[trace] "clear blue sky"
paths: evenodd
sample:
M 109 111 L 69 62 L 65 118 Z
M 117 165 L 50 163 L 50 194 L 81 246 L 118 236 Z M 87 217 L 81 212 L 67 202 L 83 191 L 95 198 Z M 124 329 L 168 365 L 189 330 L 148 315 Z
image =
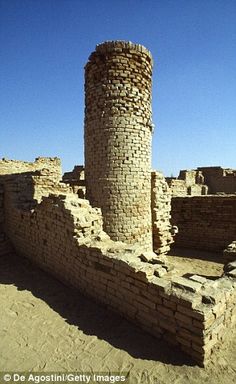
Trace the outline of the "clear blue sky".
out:
M 177 174 L 180 169 L 190 169 L 199 166 L 219 165 L 236 168 L 236 0 L 0 0 L 0 157 L 31 161 L 38 156 L 59 156 L 62 160 L 64 170 L 71 170 L 74 165 L 83 163 L 84 67 L 90 54 L 98 43 L 108 40 L 126 40 L 145 45 L 151 51 L 154 58 L 153 91 L 153 120 L 156 127 L 153 139 L 153 168 L 163 171 L 166 175 Z

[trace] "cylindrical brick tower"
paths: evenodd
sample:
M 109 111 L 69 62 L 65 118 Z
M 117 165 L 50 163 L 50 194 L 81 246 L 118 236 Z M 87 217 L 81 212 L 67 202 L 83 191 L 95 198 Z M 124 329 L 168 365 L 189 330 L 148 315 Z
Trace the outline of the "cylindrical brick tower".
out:
M 95 51 L 90 55 L 89 60 L 85 68 L 85 172 L 87 191 L 87 197 L 93 206 L 101 207 L 104 220 L 104 229 L 113 240 L 123 241 L 130 244 L 137 243 L 145 250 L 152 250 L 151 190 L 151 140 L 152 134 L 151 95 L 152 58 L 150 53 L 145 47 L 128 42 L 117 41 L 103 43 L 97 46 Z

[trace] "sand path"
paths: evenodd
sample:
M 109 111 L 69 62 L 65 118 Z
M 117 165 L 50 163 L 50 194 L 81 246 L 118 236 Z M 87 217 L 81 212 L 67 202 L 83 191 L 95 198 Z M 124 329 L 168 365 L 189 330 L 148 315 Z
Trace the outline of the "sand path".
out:
M 201 368 L 195 365 L 185 355 L 175 348 L 168 346 L 145 333 L 122 318 L 65 286 L 45 273 L 33 266 L 26 260 L 13 256 L 9 256 L 0 258 L 0 371 L 15 371 L 102 372 L 129 372 L 130 383 L 165 384 L 208 384 L 232 384 L 236 382 L 236 329 L 232 334 L 232 341 L 230 345 L 222 345 L 207 368 Z

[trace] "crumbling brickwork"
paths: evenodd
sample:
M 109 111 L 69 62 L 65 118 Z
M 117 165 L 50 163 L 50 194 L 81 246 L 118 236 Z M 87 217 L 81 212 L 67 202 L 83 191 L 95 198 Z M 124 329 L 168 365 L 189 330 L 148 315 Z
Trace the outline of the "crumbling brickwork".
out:
M 198 249 L 213 251 L 222 251 L 235 239 L 236 229 L 236 195 L 224 195 L 220 196 L 214 195 L 206 195 L 208 196 L 182 197 L 176 197 L 172 198 L 172 204 L 171 217 L 172 224 L 178 226 L 179 231 L 175 238 L 175 246 Z
M 169 265 L 147 252 L 142 253 L 138 246 L 113 241 L 103 230 L 102 216 L 100 209 L 91 207 L 87 200 L 81 199 L 64 185 L 54 183 L 54 192 L 44 197 L 40 196 L 42 183 L 48 184 L 51 192 L 52 185 L 45 176 L 54 178 L 53 167 L 43 171 L 38 170 L 38 177 L 34 179 L 34 170 L 30 174 L 29 165 L 25 181 L 28 185 L 31 176 L 34 204 L 29 204 L 28 197 L 25 193 L 24 179 L 20 173 L 0 177 L 0 184 L 4 185 L 4 201 L 5 219 L 4 228 L 18 253 L 34 261 L 41 267 L 68 284 L 77 288 L 107 305 L 112 309 L 120 313 L 156 337 L 160 337 L 179 346 L 201 365 L 208 362 L 215 345 L 226 336 L 236 320 L 235 301 L 236 297 L 236 276 L 233 266 L 225 267 L 225 276 L 213 281 L 194 275 L 189 279 L 182 277 L 165 278 Z M 35 202 L 34 196 L 39 196 L 39 200 Z
M 210 194 L 232 194 L 236 193 L 236 170 L 217 166 L 215 167 L 199 167 L 195 170 L 181 170 L 179 174 L 178 178 L 172 177 L 167 177 L 166 179 L 174 197 L 190 195 L 194 196 Z
M 5 202 L 8 198 L 8 191 L 10 190 L 12 195 L 19 206 L 24 209 L 30 209 L 40 202 L 43 196 L 48 196 L 50 193 L 58 191 L 68 191 L 71 189 L 64 184 L 59 184 L 62 177 L 61 162 L 59 158 L 48 158 L 40 157 L 35 159 L 35 162 L 24 162 L 4 159 L 0 161 L 0 175 L 5 187 L 5 196 L 6 194 Z
M 85 198 L 86 190 L 85 185 L 85 181 L 84 166 L 82 165 L 76 165 L 72 171 L 70 172 L 66 172 L 62 177 L 62 181 L 65 183 L 70 185 L 74 193 L 77 193 L 80 198 Z
M 201 171 L 204 176 L 205 181 L 208 186 L 210 195 L 211 194 L 224 193 L 229 194 L 236 193 L 236 170 L 231 169 L 227 169 L 217 166 L 219 167 L 199 167 L 198 170 Z
M 55 182 L 53 183 L 58 183 L 62 178 L 61 162 L 59 158 L 55 157 L 56 158 L 44 157 L 37 157 L 34 162 L 28 162 L 16 160 L 10 160 L 3 158 L 0 162 L 0 176 L 7 175 L 12 175 L 14 174 L 32 172 L 45 170 L 50 176 L 50 183 Z
M 170 245 L 173 241 L 173 238 L 171 234 L 170 214 L 171 212 L 171 192 L 169 187 L 165 180 L 164 175 L 160 172 L 154 171 L 156 172 L 152 172 L 151 187 L 151 201 L 152 219 L 153 241 L 153 250 L 158 254 L 163 254 L 167 253 L 170 249 Z
M 170 188 L 173 197 L 183 196 L 190 195 L 194 196 L 205 195 L 208 193 L 208 187 L 205 183 L 204 177 L 201 171 L 197 170 L 181 170 L 179 174 L 178 178 L 172 177 L 167 177 L 166 180 Z
M 152 250 L 151 209 L 151 195 L 150 191 L 151 179 L 151 140 L 152 134 L 151 95 L 152 58 L 149 51 L 142 46 L 126 42 L 107 42 L 97 46 L 96 51 L 92 53 L 85 68 L 85 165 L 87 196 L 92 205 L 102 208 L 104 223 L 104 230 L 115 240 L 124 241 L 131 244 L 138 242 L 144 249 Z

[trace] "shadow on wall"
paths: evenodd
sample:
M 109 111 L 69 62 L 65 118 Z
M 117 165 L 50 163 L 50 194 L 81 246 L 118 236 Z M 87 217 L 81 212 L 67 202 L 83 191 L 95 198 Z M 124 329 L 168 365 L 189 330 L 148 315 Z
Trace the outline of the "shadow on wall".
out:
M 34 266 L 31 262 L 24 258 L 13 255 L 9 255 L 0 258 L 0 284 L 10 285 L 14 284 L 19 291 L 24 290 L 29 290 L 34 296 L 43 300 L 69 324 L 76 326 L 86 335 L 96 335 L 99 339 L 103 339 L 115 347 L 127 351 L 132 357 L 149 360 L 159 361 L 166 364 L 179 365 L 195 365 L 188 356 L 175 347 L 168 346 L 165 342 L 154 338 L 133 325 L 116 313 L 107 310 L 104 306 L 84 297 L 81 293 L 71 288 L 65 286 L 50 275 Z
M 4 193 L 7 199 L 8 194 L 8 190 L 10 188 L 13 199 L 15 207 L 28 210 L 32 209 L 37 205 L 37 201 L 34 197 L 34 188 L 33 177 L 40 175 L 39 171 L 31 171 L 27 172 L 17 173 L 12 173 L 0 175 L 0 182 L 4 187 Z M 6 191 L 6 185 L 8 189 Z M 20 200 L 19 198 L 20 195 Z

